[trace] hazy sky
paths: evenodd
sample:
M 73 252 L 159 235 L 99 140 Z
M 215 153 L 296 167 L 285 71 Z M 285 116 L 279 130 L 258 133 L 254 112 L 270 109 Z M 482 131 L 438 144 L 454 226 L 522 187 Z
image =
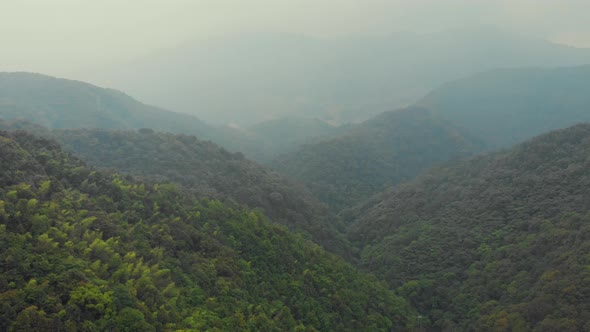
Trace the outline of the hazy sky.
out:
M 590 0 L 499 0 L 495 1 L 473 0 L 99 0 L 0 0 L 0 38 L 2 45 L 0 56 L 0 71 L 27 70 L 62 76 L 76 69 L 129 59 L 163 48 L 170 47 L 191 39 L 210 38 L 229 33 L 244 31 L 277 31 L 327 37 L 355 35 L 388 34 L 398 31 L 426 32 L 482 24 L 499 26 L 524 33 L 545 37 L 575 46 L 590 46 Z

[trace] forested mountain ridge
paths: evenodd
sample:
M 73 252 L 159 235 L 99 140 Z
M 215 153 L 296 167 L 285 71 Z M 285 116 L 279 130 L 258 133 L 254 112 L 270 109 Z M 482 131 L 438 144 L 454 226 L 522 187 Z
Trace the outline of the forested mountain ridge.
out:
M 590 296 L 590 204 L 590 179 L 588 175 L 590 148 L 590 124 L 580 124 L 573 127 L 548 133 L 507 151 L 481 156 L 435 169 L 412 182 L 381 194 L 346 214 L 351 220 L 350 239 L 361 248 L 362 265 L 386 280 L 402 295 L 408 298 L 421 314 L 427 316 L 435 329 L 495 331 L 499 330 L 578 331 L 590 329 L 590 305 L 587 300 Z
M 202 141 L 193 136 L 179 134 L 161 133 L 145 128 L 138 131 L 118 131 L 95 129 L 82 129 L 50 130 L 23 122 L 0 120 L 0 128 L 9 129 L 19 128 L 39 132 L 46 136 L 58 140 L 64 147 L 92 165 L 100 168 L 113 169 L 123 173 L 138 176 L 150 181 L 176 182 L 183 190 L 197 197 L 206 197 L 210 199 L 217 199 L 234 206 L 245 206 L 259 209 L 271 220 L 285 225 L 294 230 L 303 231 L 315 241 L 329 250 L 351 260 L 348 242 L 343 235 L 344 227 L 339 218 L 333 214 L 301 185 L 296 183 L 245 158 L 239 153 L 231 153 L 208 141 Z
M 127 331 L 194 330 L 204 331 L 253 330 L 280 331 L 342 331 L 408 329 L 415 316 L 407 304 L 369 276 L 360 273 L 340 259 L 298 236 L 291 235 L 285 227 L 269 224 L 261 214 L 247 210 L 230 208 L 217 201 L 197 201 L 170 184 L 147 184 L 90 169 L 84 163 L 60 149 L 57 143 L 21 132 L 9 133 L 1 131 L 0 136 L 0 298 L 0 329 L 9 331 L 65 330 L 90 331 L 100 330 Z
M 429 108 L 451 121 L 476 133 L 493 148 L 505 148 L 551 130 L 564 128 L 580 122 L 590 121 L 590 65 L 572 67 L 542 68 L 525 67 L 521 68 L 499 69 L 482 73 L 460 80 L 449 82 L 432 91 L 416 104 Z
M 91 164 L 103 168 L 113 168 L 125 173 L 148 178 L 155 178 L 161 181 L 172 181 L 181 185 L 183 189 L 201 197 L 208 197 L 260 209 L 270 220 L 286 225 L 293 230 L 304 231 L 315 241 L 331 251 L 350 259 L 347 241 L 343 237 L 344 228 L 340 220 L 302 186 L 245 158 L 239 153 L 231 153 L 210 142 L 199 140 L 193 136 L 172 134 L 155 132 L 149 129 L 142 129 L 138 132 L 126 131 L 82 130 L 57 130 L 52 133 L 68 149 L 72 151 Z
M 414 107 L 396 111 L 386 112 L 361 124 L 351 126 L 333 138 L 305 145 L 296 152 L 279 157 L 271 165 L 279 171 L 305 183 L 318 197 L 336 210 L 355 205 L 374 194 L 388 187 L 411 179 L 430 166 L 454 158 L 468 156 L 482 149 L 482 143 L 451 123 L 433 115 L 429 110 Z

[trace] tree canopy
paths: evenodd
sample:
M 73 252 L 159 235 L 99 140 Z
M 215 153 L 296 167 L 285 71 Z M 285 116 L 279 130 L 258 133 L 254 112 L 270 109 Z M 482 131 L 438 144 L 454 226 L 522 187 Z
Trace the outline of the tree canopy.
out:
M 411 325 L 414 315 L 408 304 L 370 276 L 359 272 L 342 260 L 282 226 L 269 223 L 261 213 L 246 209 L 232 208 L 216 200 L 196 200 L 174 184 L 141 182 L 118 174 L 96 171 L 60 148 L 57 143 L 22 132 L 0 132 L 0 263 L 0 330 L 17 331 L 47 330 L 86 331 L 104 330 L 131 331 L 192 330 L 196 331 L 259 330 L 343 331 L 404 329 Z
M 590 263 L 590 178 L 588 174 L 590 147 L 590 125 L 579 125 L 550 133 L 506 151 L 473 158 L 464 162 L 452 163 L 431 171 L 413 182 L 377 195 L 364 204 L 343 213 L 352 225 L 349 234 L 352 241 L 361 248 L 362 266 L 386 280 L 423 315 L 428 317 L 432 327 L 439 329 L 506 331 L 515 330 L 555 331 L 559 330 L 578 331 L 589 329 Z
M 409 108 L 396 111 L 386 112 L 361 124 L 352 126 L 332 138 L 305 145 L 297 151 L 282 156 L 270 165 L 279 171 L 305 183 L 316 196 L 331 206 L 335 211 L 358 204 L 373 195 L 389 187 L 411 179 L 435 164 L 455 158 L 468 156 L 482 149 L 482 143 L 467 134 L 461 129 L 422 108 Z

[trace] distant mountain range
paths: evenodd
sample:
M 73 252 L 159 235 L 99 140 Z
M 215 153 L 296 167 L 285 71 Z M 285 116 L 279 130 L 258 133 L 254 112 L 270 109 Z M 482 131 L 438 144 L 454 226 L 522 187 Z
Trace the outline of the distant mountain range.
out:
M 313 137 L 329 134 L 335 128 L 323 122 L 302 117 L 280 118 L 248 128 L 234 128 L 226 126 L 210 126 L 194 116 L 170 111 L 142 103 L 120 91 L 102 88 L 82 82 L 56 78 L 32 73 L 0 73 L 0 117 L 6 119 L 18 119 L 30 121 L 49 128 L 96 128 L 125 130 L 147 128 L 174 133 L 191 134 L 205 140 L 211 140 L 234 152 L 239 151 L 256 160 L 268 161 L 280 154 L 294 149 Z
M 590 121 L 590 66 L 550 68 L 520 68 L 495 70 L 478 74 L 472 77 L 447 83 L 436 89 L 419 101 L 418 105 L 432 109 L 436 113 L 452 122 L 469 130 L 486 141 L 491 148 L 505 148 L 553 129 L 565 128 L 579 122 Z
M 353 205 L 386 188 L 409 180 L 431 166 L 454 158 L 467 156 L 488 149 L 506 147 L 546 131 L 590 120 L 590 113 L 585 111 L 589 104 L 590 66 L 550 68 L 520 68 L 496 70 L 442 85 L 418 102 L 419 106 L 401 111 L 386 112 L 363 123 L 334 127 L 320 120 L 301 117 L 283 117 L 242 128 L 209 126 L 195 117 L 143 104 L 119 91 L 101 88 L 80 82 L 27 73 L 0 73 L 0 116 L 6 119 L 23 119 L 52 128 L 154 129 L 160 131 L 195 135 L 202 140 L 211 140 L 232 151 L 242 151 L 246 156 L 271 165 L 277 170 L 307 185 L 312 192 L 335 211 Z M 126 170 L 118 165 L 101 165 L 115 167 Z
M 590 49 L 578 49 L 489 27 L 423 34 L 403 33 L 381 37 L 326 39 L 275 33 L 251 33 L 221 38 L 211 41 L 196 41 L 117 65 L 93 69 L 79 74 L 84 80 L 126 91 L 146 102 L 173 110 L 194 114 L 207 121 L 220 124 L 235 123 L 246 126 L 286 114 L 318 118 L 336 123 L 359 122 L 383 112 L 412 104 L 429 91 L 442 83 L 500 67 L 539 66 L 569 66 L 587 64 L 590 60 Z
M 172 132 L 188 132 L 197 134 L 205 137 L 209 135 L 210 129 L 207 125 L 195 117 L 185 114 L 172 112 L 144 104 L 117 90 L 100 88 L 83 82 L 61 79 L 38 74 L 24 73 L 0 73 L 0 116 L 5 119 L 21 119 L 33 121 L 38 124 L 52 128 L 94 128 L 127 129 L 152 128 Z
M 380 113 L 362 122 L 338 126 L 304 115 L 317 114 L 313 106 L 297 116 L 284 116 L 288 108 L 269 120 L 265 108 L 245 122 L 264 116 L 266 120 L 249 126 L 210 126 L 195 117 L 146 105 L 121 92 L 79 82 L 26 73 L 0 73 L 0 330 L 108 330 L 149 331 L 161 330 L 376 331 L 424 329 L 436 331 L 590 331 L 590 158 L 590 123 L 550 132 L 546 131 L 590 120 L 590 66 L 552 68 L 502 68 L 444 84 L 412 106 Z M 212 80 L 208 92 L 228 79 L 241 94 L 256 91 L 251 105 L 237 97 L 230 101 L 247 109 L 272 94 L 279 104 L 304 90 L 318 98 L 297 100 L 316 105 L 317 101 L 338 100 L 352 108 L 337 108 L 330 120 L 359 117 L 356 106 L 373 113 L 383 91 L 376 89 L 372 104 L 362 97 L 378 81 L 392 93 L 388 108 L 404 93 L 417 91 L 444 78 L 500 63 L 524 61 L 541 64 L 581 61 L 587 51 L 493 34 L 481 39 L 468 34 L 447 38 L 439 34 L 427 44 L 414 44 L 420 39 L 397 36 L 404 42 L 375 56 L 373 40 L 340 54 L 346 42 L 328 53 L 323 44 L 292 38 L 275 54 L 227 54 L 223 41 L 206 56 L 217 55 L 240 73 L 244 64 L 225 61 L 244 59 L 258 63 L 239 77 L 252 79 L 247 85 L 218 67 L 219 81 Z M 423 55 L 407 63 L 401 84 L 410 90 L 396 91 L 389 79 L 398 62 L 383 70 L 382 55 L 411 56 Z M 183 72 L 185 54 L 180 54 L 177 71 L 146 71 L 145 75 L 160 75 L 162 82 Z M 309 48 L 325 62 L 309 77 Z M 363 80 L 348 68 L 359 61 L 370 67 Z M 287 85 L 266 86 L 296 72 L 301 76 Z M 233 51 L 248 49 L 253 40 L 240 38 Z M 181 85 L 170 96 L 198 89 L 199 85 Z M 346 88 L 322 86 L 331 80 L 345 82 Z M 249 160 L 244 155 L 266 162 L 278 172 Z M 267 77 L 257 77 L 266 67 L 278 69 Z M 288 53 L 302 42 L 309 46 L 298 53 Z M 285 65 L 285 59 L 301 65 L 296 71 Z M 186 71 L 186 82 L 190 82 L 196 72 Z M 359 266 L 384 282 L 358 271 Z M 424 63 L 424 73 L 410 64 Z M 356 268 L 321 247 L 356 264 Z M 219 103 L 219 117 L 225 116 L 223 105 Z M 413 46 L 406 54 L 400 45 Z M 485 150 L 502 150 L 482 155 Z
M 271 165 L 280 171 L 307 184 L 315 194 L 330 205 L 337 206 L 337 210 L 356 203 L 385 188 L 408 180 L 435 164 L 452 158 L 489 150 L 510 147 L 525 140 L 554 129 L 564 128 L 577 123 L 590 121 L 590 65 L 577 67 L 500 69 L 478 74 L 472 77 L 447 83 L 429 93 L 412 108 L 402 111 L 385 112 L 361 124 L 340 127 L 327 137 L 308 143 L 294 152 L 288 152 L 277 158 Z

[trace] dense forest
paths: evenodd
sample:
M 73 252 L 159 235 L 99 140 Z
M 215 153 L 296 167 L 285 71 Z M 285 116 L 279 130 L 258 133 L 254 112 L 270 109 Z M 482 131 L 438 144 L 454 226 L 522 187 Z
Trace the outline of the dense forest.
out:
M 590 177 L 588 173 L 590 149 L 590 125 L 578 125 L 541 136 L 507 151 L 474 158 L 464 162 L 452 163 L 429 172 L 413 182 L 377 195 L 364 204 L 343 214 L 352 224 L 349 237 L 362 249 L 362 265 L 386 280 L 423 315 L 427 316 L 434 329 L 441 330 L 515 331 L 583 331 L 590 329 L 590 209 Z
M 239 153 L 230 153 L 210 142 L 203 142 L 193 136 L 158 133 L 148 129 L 142 129 L 137 132 L 127 131 L 81 130 L 57 130 L 52 133 L 68 149 L 74 152 L 90 164 L 105 168 L 113 168 L 125 173 L 165 181 L 172 181 L 180 184 L 182 189 L 199 197 L 207 197 L 259 209 L 271 220 L 288 226 L 294 230 L 303 231 L 315 241 L 330 250 L 344 257 L 349 257 L 347 241 L 342 235 L 344 228 L 339 219 L 317 200 L 302 186 L 286 179 L 282 176 L 246 159 Z
M 0 1 L 2 53 L 0 64 L 0 332 L 590 332 L 590 19 L 590 1 L 345 0 L 251 1 Z
M 590 65 L 575 67 L 551 68 L 520 68 L 500 69 L 478 74 L 468 78 L 447 83 L 436 89 L 420 100 L 417 104 L 434 110 L 438 114 L 458 125 L 467 128 L 487 142 L 491 148 L 505 148 L 551 130 L 563 128 L 585 121 L 590 121 L 590 113 L 587 108 L 590 103 Z
M 305 183 L 316 196 L 336 210 L 358 204 L 372 195 L 386 188 L 411 179 L 430 166 L 447 160 L 471 155 L 484 148 L 482 143 L 459 128 L 441 118 L 432 115 L 430 111 L 420 108 L 409 108 L 396 111 L 386 112 L 361 124 L 352 126 L 344 130 L 335 137 L 305 145 L 296 152 L 283 155 L 273 162 L 272 166 L 279 171 Z
M 231 153 L 208 141 L 201 141 L 193 136 L 179 134 L 161 133 L 145 128 L 138 131 L 119 131 L 96 129 L 80 129 L 52 130 L 23 121 L 0 121 L 0 129 L 11 130 L 22 129 L 41 134 L 46 137 L 53 138 L 63 144 L 64 148 L 72 152 L 93 166 L 106 169 L 112 169 L 151 181 L 177 182 L 183 191 L 198 198 L 216 199 L 233 206 L 243 206 L 260 209 L 263 214 L 271 220 L 285 225 L 294 230 L 301 231 L 328 250 L 348 259 L 352 259 L 347 241 L 343 234 L 345 229 L 339 218 L 331 212 L 302 186 L 245 158 L 239 153 Z
M 0 306 L 0 331 L 161 331 L 165 330 L 224 331 L 250 330 L 271 331 L 343 331 L 408 329 L 416 317 L 406 302 L 389 291 L 372 277 L 358 272 L 342 260 L 299 236 L 290 234 L 285 227 L 270 223 L 257 211 L 232 208 L 216 200 L 196 200 L 173 184 L 149 184 L 116 174 L 96 171 L 59 147 L 55 142 L 18 131 L 14 133 L 0 132 Z
M 0 118 L 0 158 L 0 331 L 569 331 L 590 331 L 590 175 L 590 123 L 547 133 L 505 150 L 474 156 L 487 150 L 510 145 L 550 129 L 588 120 L 587 67 L 547 69 L 502 69 L 444 85 L 420 101 L 417 106 L 386 112 L 361 123 L 333 126 L 318 119 L 282 117 L 244 128 L 210 126 L 193 117 L 142 104 L 123 93 L 82 83 L 26 73 L 0 74 Z

